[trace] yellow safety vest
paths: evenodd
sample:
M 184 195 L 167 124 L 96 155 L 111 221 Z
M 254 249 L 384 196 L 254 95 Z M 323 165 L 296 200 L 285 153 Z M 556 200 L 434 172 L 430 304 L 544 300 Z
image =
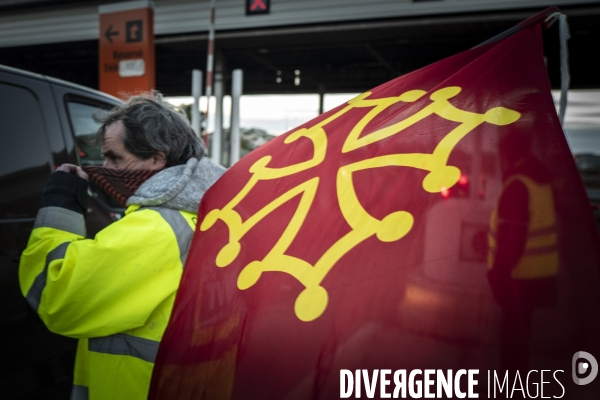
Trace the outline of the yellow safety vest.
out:
M 521 181 L 527 188 L 529 200 L 528 208 L 529 212 L 529 223 L 524 253 L 511 272 L 511 277 L 515 279 L 532 279 L 556 276 L 559 264 L 554 202 L 551 188 L 549 184 L 541 184 L 524 175 L 515 175 L 505 182 L 504 189 L 516 180 Z M 488 235 L 488 267 L 493 269 L 494 257 L 497 250 L 496 236 L 499 222 L 498 207 L 497 205 L 492 214 L 490 225 L 490 231 Z
M 94 239 L 85 239 L 85 222 L 81 214 L 60 207 L 47 207 L 40 209 L 28 245 L 21 258 L 19 275 L 22 293 L 50 330 L 59 334 L 79 339 L 77 351 L 72 399 L 121 399 L 134 400 L 147 398 L 152 370 L 158 347 L 168 322 L 195 226 L 193 219 L 196 214 L 159 207 L 130 206 L 122 219 L 113 223 L 97 234 Z

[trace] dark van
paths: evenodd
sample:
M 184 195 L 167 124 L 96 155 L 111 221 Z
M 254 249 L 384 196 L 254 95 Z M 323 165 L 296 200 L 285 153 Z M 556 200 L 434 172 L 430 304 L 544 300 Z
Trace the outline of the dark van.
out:
M 102 164 L 99 147 L 93 139 L 98 126 L 92 115 L 109 109 L 122 102 L 116 98 L 88 88 L 44 76 L 6 67 L 0 67 L 0 399 L 68 399 L 70 395 L 76 340 L 63 337 L 50 333 L 36 314 L 31 310 L 21 294 L 18 281 L 18 265 L 21 252 L 25 249 L 36 215 L 46 178 L 58 166 L 64 163 L 83 164 Z M 86 220 L 88 237 L 92 237 L 97 232 L 120 216 L 122 210 L 102 194 L 92 190 L 92 199 Z

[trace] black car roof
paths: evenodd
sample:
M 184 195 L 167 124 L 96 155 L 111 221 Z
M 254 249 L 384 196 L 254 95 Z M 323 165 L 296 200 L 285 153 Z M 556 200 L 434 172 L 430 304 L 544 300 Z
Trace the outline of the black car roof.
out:
M 0 64 L 0 71 L 24 76 L 40 80 L 46 81 L 51 83 L 84 91 L 91 91 L 98 95 L 100 95 L 114 101 L 122 102 L 123 101 L 113 96 L 103 92 L 87 87 L 70 82 L 44 75 L 23 70 L 3 65 Z

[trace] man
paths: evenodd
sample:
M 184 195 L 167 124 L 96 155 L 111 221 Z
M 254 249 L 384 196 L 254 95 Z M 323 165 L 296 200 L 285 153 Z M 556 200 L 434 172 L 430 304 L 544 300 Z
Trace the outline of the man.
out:
M 22 293 L 50 330 L 56 333 L 79 339 L 76 360 L 72 399 L 146 399 L 155 356 L 170 315 L 195 225 L 199 202 L 204 193 L 225 170 L 204 157 L 203 145 L 183 118 L 157 100 L 138 96 L 117 107 L 102 119 L 98 134 L 105 159 L 104 168 L 83 169 L 74 165 L 62 165 L 48 179 L 34 227 L 28 245 L 21 258 L 19 274 Z M 92 180 L 100 184 L 108 193 L 127 207 L 124 217 L 99 232 L 94 239 L 86 239 L 84 218 L 87 210 L 88 171 Z
M 531 355 L 532 326 L 534 311 L 538 308 L 555 306 L 556 298 L 556 277 L 559 267 L 557 217 L 551 179 L 546 168 L 535 156 L 536 150 L 529 136 L 518 133 L 505 135 L 500 141 L 500 162 L 504 183 L 500 198 L 492 213 L 488 238 L 488 279 L 493 295 L 502 310 L 502 323 L 500 331 L 500 359 L 502 370 L 528 372 Z

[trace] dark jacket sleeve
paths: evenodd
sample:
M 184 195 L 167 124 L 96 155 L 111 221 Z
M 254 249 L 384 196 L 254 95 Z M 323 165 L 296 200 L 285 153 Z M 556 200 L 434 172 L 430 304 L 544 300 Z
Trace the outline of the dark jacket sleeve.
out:
M 85 216 L 87 211 L 89 197 L 87 192 L 88 182 L 82 178 L 74 174 L 68 173 L 61 171 L 56 171 L 47 178 L 46 185 L 42 195 L 42 200 L 40 206 L 42 208 L 51 206 L 63 208 L 76 212 Z

